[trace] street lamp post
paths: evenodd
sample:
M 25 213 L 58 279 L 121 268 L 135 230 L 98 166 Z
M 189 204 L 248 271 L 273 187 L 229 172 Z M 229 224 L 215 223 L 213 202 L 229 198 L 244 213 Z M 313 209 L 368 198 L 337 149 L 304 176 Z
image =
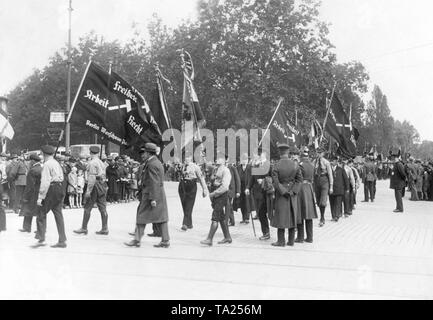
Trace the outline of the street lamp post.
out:
M 69 18 L 68 41 L 68 66 L 67 89 L 67 93 L 66 118 L 70 111 L 71 105 L 71 72 L 72 68 L 71 45 L 71 26 L 72 10 L 73 12 L 72 5 L 72 0 L 69 0 Z M 70 145 L 70 124 L 66 122 L 65 129 L 65 147 L 66 151 L 69 151 Z

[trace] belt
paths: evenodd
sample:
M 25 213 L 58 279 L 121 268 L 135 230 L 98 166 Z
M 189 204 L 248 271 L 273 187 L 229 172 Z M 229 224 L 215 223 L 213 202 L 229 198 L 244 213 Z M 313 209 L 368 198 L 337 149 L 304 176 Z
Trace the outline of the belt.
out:
M 321 177 L 328 176 L 328 174 L 326 173 L 322 174 L 318 174 L 315 176 Z
M 55 182 L 51 182 L 50 185 L 58 184 L 62 184 L 64 182 L 62 181 L 53 181 Z
M 312 182 L 308 180 L 304 180 L 303 183 L 313 184 L 312 183 Z
M 187 182 L 197 182 L 197 179 L 182 179 L 182 181 Z

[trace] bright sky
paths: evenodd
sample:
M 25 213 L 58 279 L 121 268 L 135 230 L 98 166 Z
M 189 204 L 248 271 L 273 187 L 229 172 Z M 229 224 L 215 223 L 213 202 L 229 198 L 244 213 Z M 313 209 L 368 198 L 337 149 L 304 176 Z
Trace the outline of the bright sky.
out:
M 371 77 L 371 82 L 379 85 L 387 96 L 392 115 L 399 120 L 409 120 L 417 129 L 423 139 L 433 140 L 433 109 L 429 107 L 433 102 L 433 21 L 432 16 L 433 0 L 323 0 L 321 15 L 322 19 L 332 24 L 330 37 L 336 48 L 336 52 L 340 61 L 359 60 L 367 67 Z M 34 68 L 42 68 L 52 54 L 67 42 L 67 14 L 68 0 L 0 0 L 0 76 L 0 95 L 6 94 L 29 75 Z M 110 40 L 118 39 L 125 40 L 130 37 L 132 21 L 136 21 L 143 26 L 147 23 L 154 12 L 158 13 L 169 26 L 176 26 L 182 19 L 195 17 L 196 0 L 73 0 L 73 43 L 76 44 L 79 37 L 92 30 Z

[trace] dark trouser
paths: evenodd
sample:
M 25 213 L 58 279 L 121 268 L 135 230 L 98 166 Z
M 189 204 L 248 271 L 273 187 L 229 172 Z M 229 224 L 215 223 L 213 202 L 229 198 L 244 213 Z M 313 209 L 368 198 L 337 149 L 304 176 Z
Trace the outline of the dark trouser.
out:
M 307 237 L 306 240 L 312 242 L 313 240 L 313 220 L 309 219 L 307 220 L 305 220 L 305 225 Z M 303 219 L 302 224 L 298 224 L 297 227 L 298 234 L 297 236 L 298 240 L 304 240 L 304 221 Z
M 15 200 L 13 206 L 13 210 L 16 212 L 18 212 L 21 207 L 21 203 L 23 194 L 24 194 L 25 186 L 15 186 Z
M 2 231 L 6 231 L 6 217 L 4 209 L 2 205 L 0 205 L 0 232 Z
M 102 231 L 108 231 L 108 214 L 106 208 L 106 194 L 98 194 L 96 186 L 94 187 L 91 193 L 90 197 L 87 201 L 84 206 L 84 212 L 82 226 L 82 230 L 87 230 L 88 223 L 90 219 L 91 212 L 95 203 L 96 203 L 101 215 L 102 225 Z
M 46 198 L 44 201 L 43 206 L 39 211 L 37 221 L 40 241 L 45 241 L 46 227 L 46 218 L 49 211 L 52 211 L 54 215 L 59 237 L 59 242 L 61 243 L 66 242 L 67 239 L 65 233 L 65 229 L 63 216 L 62 212 L 63 204 L 63 200 L 65 195 L 61 184 L 57 183 L 50 185 Z
M 342 195 L 330 195 L 329 197 L 331 210 L 331 214 L 333 219 L 339 219 L 342 215 L 342 205 L 344 196 Z
M 152 225 L 156 226 L 154 225 L 158 226 L 156 228 L 160 230 L 163 242 L 167 242 L 171 240 L 170 239 L 168 229 L 168 223 L 166 222 L 162 222 L 164 223 L 156 223 Z M 142 237 L 143 237 L 146 225 L 138 224 L 137 223 L 135 239 L 136 240 L 139 242 L 141 242 Z M 156 232 L 155 229 L 154 227 L 154 232 Z
M 395 189 L 396 208 L 396 209 L 402 211 L 403 211 L 403 203 L 402 199 L 403 195 L 403 189 Z
M 266 196 L 267 195 L 263 194 L 263 198 L 258 200 L 256 198 L 256 205 L 258 217 L 261 225 L 261 228 L 263 235 L 267 235 L 270 233 L 269 226 L 269 222 L 267 214 L 267 207 Z
M 353 205 L 352 201 L 353 197 L 353 193 L 351 190 L 350 192 L 345 194 L 344 197 L 344 214 L 347 215 L 352 215 Z
M 365 181 L 364 184 L 364 201 L 366 202 L 370 201 L 368 200 L 374 201 L 375 197 L 374 196 L 374 182 L 372 181 Z
M 321 206 L 319 207 L 320 213 L 320 222 L 323 222 L 324 224 L 325 220 L 325 213 L 326 207 Z
M 197 190 L 197 182 L 194 180 L 188 181 L 190 180 L 181 180 L 179 183 L 178 191 L 180 198 L 183 210 L 184 215 L 183 224 L 189 228 L 193 228 L 192 219 L 192 214 L 196 198 Z
M 293 245 L 294 244 L 295 236 L 295 228 L 292 228 L 288 229 L 288 243 L 289 245 Z M 285 229 L 278 229 L 277 234 L 277 241 L 282 244 L 284 243 L 285 245 Z
M 10 182 L 9 184 L 9 188 L 8 192 L 9 200 L 8 206 L 10 209 L 14 209 L 16 194 L 15 188 L 15 184 L 14 182 Z
M 410 188 L 411 192 L 411 196 L 410 200 L 415 201 L 419 201 L 419 199 L 417 191 L 415 184 L 416 183 L 411 183 Z
M 235 223 L 235 221 L 233 209 L 233 198 L 229 196 L 228 197 L 227 204 L 225 209 L 226 213 L 226 222 L 227 222 L 234 225 Z
M 250 219 L 250 213 L 249 206 L 246 201 L 250 201 L 248 197 L 250 196 L 246 196 L 244 192 L 242 192 L 240 196 L 239 200 L 242 216 L 243 221 L 249 221 Z
M 31 232 L 32 220 L 33 222 L 33 216 L 25 216 L 23 220 L 23 230 L 25 230 L 29 232 Z

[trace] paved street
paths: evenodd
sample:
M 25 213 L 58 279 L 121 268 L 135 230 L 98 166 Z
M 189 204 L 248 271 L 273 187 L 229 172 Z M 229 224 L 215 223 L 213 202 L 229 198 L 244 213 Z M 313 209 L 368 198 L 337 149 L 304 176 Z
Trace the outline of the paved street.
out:
M 236 214 L 237 224 L 231 231 L 234 242 L 228 246 L 216 245 L 222 237 L 221 229 L 216 232 L 214 248 L 201 247 L 199 241 L 207 236 L 211 212 L 209 200 L 198 197 L 193 215 L 194 229 L 185 233 L 180 230 L 182 217 L 176 184 L 168 183 L 166 187 L 169 202 L 171 247 L 167 249 L 152 248 L 159 239 L 145 237 L 140 249 L 127 248 L 122 243 L 131 239 L 128 233 L 134 230 L 136 202 L 109 206 L 110 232 L 108 237 L 96 236 L 94 232 L 100 229 L 100 214 L 95 208 L 89 224 L 89 236 L 77 236 L 71 231 L 81 226 L 82 210 L 64 210 L 68 239 L 68 249 L 30 248 L 35 242 L 33 235 L 18 233 L 23 219 L 14 214 L 7 214 L 7 232 L 0 234 L 0 298 L 17 299 L 433 299 L 433 202 L 411 202 L 405 199 L 405 214 L 392 214 L 395 204 L 388 182 L 378 182 L 377 199 L 375 203 L 361 203 L 361 194 L 358 195 L 358 206 L 353 217 L 334 223 L 330 221 L 330 211 L 326 212 L 327 222 L 324 228 L 319 229 L 315 220 L 315 244 L 298 244 L 293 248 L 275 248 L 270 246 L 271 241 L 262 243 L 254 237 L 251 225 L 239 225 L 240 214 Z M 47 240 L 49 244 L 55 244 L 57 237 L 53 215 L 49 214 Z M 276 230 L 272 230 L 272 241 L 276 239 Z M 259 221 L 254 221 L 259 236 Z

